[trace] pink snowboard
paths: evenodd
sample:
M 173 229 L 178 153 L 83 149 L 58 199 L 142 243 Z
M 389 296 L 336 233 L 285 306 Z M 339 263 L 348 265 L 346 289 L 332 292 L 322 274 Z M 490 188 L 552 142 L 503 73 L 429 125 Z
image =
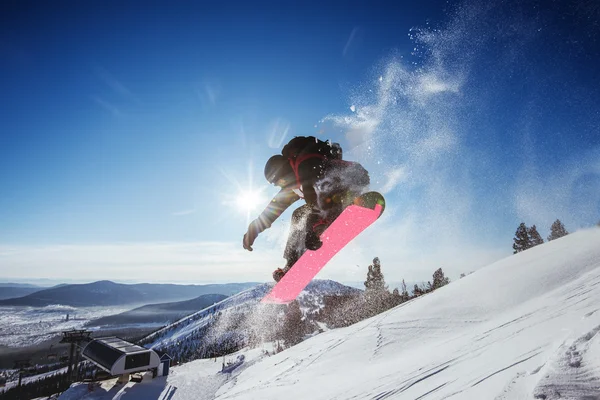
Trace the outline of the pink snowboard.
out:
M 383 210 L 382 204 L 375 204 L 374 209 L 353 205 L 347 207 L 340 215 L 323 233 L 320 238 L 323 242 L 322 247 L 315 251 L 307 250 L 285 275 L 261 301 L 263 303 L 286 304 L 294 300 L 325 265 L 343 248 L 353 239 L 379 218 Z

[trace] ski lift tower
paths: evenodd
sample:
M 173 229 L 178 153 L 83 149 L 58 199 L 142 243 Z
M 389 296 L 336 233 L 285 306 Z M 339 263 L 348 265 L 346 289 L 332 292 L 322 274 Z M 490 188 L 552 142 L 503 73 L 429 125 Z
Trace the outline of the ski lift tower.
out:
M 79 352 L 78 350 L 81 346 L 81 342 L 87 342 L 91 340 L 90 336 L 92 331 L 80 330 L 72 330 L 68 331 L 62 331 L 63 337 L 59 343 L 70 343 L 69 364 L 68 363 L 67 377 L 70 383 L 78 380 L 78 374 Z M 73 372 L 73 367 L 74 363 L 76 365 Z M 75 362 L 73 359 L 75 356 Z
M 14 368 L 18 370 L 19 372 L 18 388 L 19 394 L 21 390 L 22 376 L 24 371 L 31 366 L 30 360 L 28 359 L 23 359 L 21 360 L 15 360 L 14 364 Z

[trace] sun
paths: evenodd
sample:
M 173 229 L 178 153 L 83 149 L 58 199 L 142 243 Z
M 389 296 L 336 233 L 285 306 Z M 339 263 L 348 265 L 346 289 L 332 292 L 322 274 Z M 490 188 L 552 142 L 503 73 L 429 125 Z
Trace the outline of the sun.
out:
M 256 210 L 260 207 L 265 205 L 267 199 L 264 195 L 261 190 L 240 190 L 237 194 L 235 200 L 236 207 L 241 211 L 246 213 L 251 212 Z

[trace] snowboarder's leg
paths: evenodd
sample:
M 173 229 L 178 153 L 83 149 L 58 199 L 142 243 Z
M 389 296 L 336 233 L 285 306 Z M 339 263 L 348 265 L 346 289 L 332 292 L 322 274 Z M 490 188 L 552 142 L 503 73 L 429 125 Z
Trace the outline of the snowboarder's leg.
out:
M 295 263 L 306 250 L 305 239 L 308 220 L 313 219 L 309 216 L 313 213 L 313 208 L 310 204 L 305 204 L 294 211 L 292 215 L 290 229 L 283 257 L 286 259 L 286 264 L 283 269 L 279 268 L 273 272 L 273 277 L 275 281 L 279 281 L 285 274 Z
M 321 235 L 342 212 L 347 207 L 352 204 L 355 204 L 371 208 L 377 203 L 385 205 L 380 194 L 374 192 L 370 192 L 362 195 L 350 190 L 330 192 L 332 200 L 326 203 L 329 205 L 324 209 L 320 209 L 313 205 L 307 204 L 295 210 L 292 216 L 290 231 L 284 254 L 286 260 L 286 264 L 284 268 L 279 268 L 273 272 L 273 279 L 278 282 L 305 252 L 307 250 L 317 250 L 322 246 Z
M 321 247 L 323 243 L 320 239 L 321 234 L 331 222 L 321 217 L 321 213 L 317 210 L 313 209 L 311 213 L 308 215 L 305 230 L 304 240 L 305 248 L 309 250 L 317 250 Z

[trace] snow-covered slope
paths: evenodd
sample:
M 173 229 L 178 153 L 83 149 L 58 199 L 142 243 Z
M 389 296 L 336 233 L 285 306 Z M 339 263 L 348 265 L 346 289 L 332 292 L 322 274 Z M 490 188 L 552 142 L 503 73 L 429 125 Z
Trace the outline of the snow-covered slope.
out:
M 206 370 L 209 360 L 201 360 L 174 368 L 160 394 L 152 398 L 187 399 L 203 398 L 203 386 L 224 383 L 216 393 L 216 399 L 373 399 L 493 399 L 497 400 L 540 399 L 600 399 L 600 245 L 600 228 L 575 233 L 500 261 L 436 291 L 349 327 L 327 331 L 273 356 L 257 357 L 252 365 L 241 366 L 228 381 L 220 374 Z M 121 391 L 118 399 L 138 399 Z
M 222 387 L 217 399 L 280 399 L 292 393 L 299 399 L 446 399 L 508 399 L 555 398 L 600 399 L 600 334 L 600 228 L 576 233 L 507 258 L 423 297 L 350 327 L 327 332 L 267 359 L 242 373 L 238 378 Z
M 197 336 L 205 333 L 201 330 L 207 327 L 218 313 L 254 315 L 250 317 L 265 320 L 272 317 L 273 313 L 266 313 L 261 309 L 257 310 L 260 301 L 272 287 L 274 283 L 259 285 L 244 291 L 186 317 L 148 336 L 143 342 L 146 347 L 163 349 L 169 351 L 187 341 L 197 342 Z M 322 300 L 324 295 L 359 293 L 359 290 L 328 280 L 313 280 L 300 295 L 298 299 L 302 308 L 307 312 L 313 312 L 322 307 Z

